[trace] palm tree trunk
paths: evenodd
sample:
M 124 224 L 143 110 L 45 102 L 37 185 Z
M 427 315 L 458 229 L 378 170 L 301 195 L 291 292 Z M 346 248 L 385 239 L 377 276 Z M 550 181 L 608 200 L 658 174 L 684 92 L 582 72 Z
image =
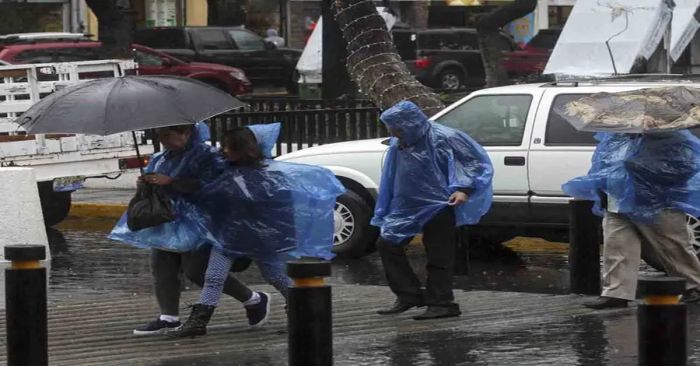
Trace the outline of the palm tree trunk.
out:
M 502 43 L 498 41 L 500 29 L 509 23 L 530 13 L 536 9 L 537 5 L 537 0 L 515 0 L 514 2 L 497 8 L 491 12 L 479 19 L 477 26 L 478 36 L 478 40 L 485 71 L 487 87 L 492 87 L 509 84 L 510 81 L 506 72 L 502 65 L 502 50 L 497 46 Z
M 347 68 L 350 75 L 360 89 L 364 93 L 381 109 L 386 109 L 403 100 L 410 100 L 423 109 L 427 115 L 431 115 L 444 108 L 444 104 L 432 90 L 418 82 L 408 70 L 398 54 L 383 18 L 379 15 L 373 2 L 365 0 L 335 0 L 332 7 L 335 18 L 344 38 L 348 44 Z
M 131 46 L 133 39 L 134 26 L 131 6 L 129 0 L 86 0 L 86 3 L 98 19 L 98 27 L 99 39 L 103 45 L 102 50 L 104 58 L 131 58 Z

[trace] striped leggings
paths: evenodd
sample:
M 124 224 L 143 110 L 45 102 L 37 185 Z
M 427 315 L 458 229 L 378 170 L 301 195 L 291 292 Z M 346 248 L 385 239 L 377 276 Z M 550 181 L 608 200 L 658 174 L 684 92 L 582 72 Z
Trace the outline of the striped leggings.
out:
M 218 306 L 219 301 L 223 290 L 224 283 L 229 273 L 233 260 L 228 257 L 214 247 L 211 251 L 205 276 L 205 280 L 200 297 L 199 303 L 205 305 L 214 306 Z M 287 296 L 287 289 L 292 282 L 286 274 L 286 264 L 284 260 L 284 254 L 280 254 L 277 258 L 263 261 L 255 260 L 255 262 L 259 268 L 264 279 L 278 290 L 286 300 Z

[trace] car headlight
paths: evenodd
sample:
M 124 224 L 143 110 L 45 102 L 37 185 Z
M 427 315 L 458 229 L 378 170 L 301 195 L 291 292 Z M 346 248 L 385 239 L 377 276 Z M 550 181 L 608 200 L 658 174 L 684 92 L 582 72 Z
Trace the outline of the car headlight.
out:
M 231 76 L 236 79 L 240 80 L 244 82 L 248 82 L 248 80 L 244 72 L 240 70 L 230 71 L 230 76 Z

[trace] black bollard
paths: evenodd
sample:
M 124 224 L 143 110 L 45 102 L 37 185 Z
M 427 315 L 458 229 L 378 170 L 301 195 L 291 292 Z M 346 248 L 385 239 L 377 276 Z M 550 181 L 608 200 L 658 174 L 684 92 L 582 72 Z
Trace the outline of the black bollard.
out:
M 333 364 L 333 356 L 331 287 L 325 283 L 324 277 L 330 276 L 331 270 L 330 262 L 316 259 L 304 259 L 287 262 L 287 272 L 294 282 L 288 293 L 288 328 L 289 366 L 329 366 Z
M 685 289 L 685 281 L 679 278 L 669 277 L 639 279 L 639 292 L 644 298 L 644 304 L 638 305 L 638 357 L 640 366 L 654 366 L 658 365 L 671 366 L 685 366 L 687 362 L 687 309 L 685 304 L 679 303 L 679 296 Z
M 4 247 L 5 258 L 11 262 L 11 267 L 5 270 L 6 304 L 7 366 L 43 366 L 48 365 L 48 358 L 46 268 L 42 267 L 40 261 L 46 258 L 45 247 L 40 245 L 17 245 Z
M 593 201 L 572 200 L 569 205 L 570 209 L 569 222 L 569 255 L 568 259 L 570 268 L 570 292 L 576 294 L 597 295 L 601 293 L 600 274 L 600 245 L 601 241 L 600 232 L 600 219 L 592 213 Z

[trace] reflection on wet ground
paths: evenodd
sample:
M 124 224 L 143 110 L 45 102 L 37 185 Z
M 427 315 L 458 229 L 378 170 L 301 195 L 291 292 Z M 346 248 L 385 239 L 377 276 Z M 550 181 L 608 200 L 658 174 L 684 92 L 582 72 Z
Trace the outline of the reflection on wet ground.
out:
M 148 252 L 106 239 L 108 226 L 99 229 L 93 228 L 89 230 L 65 229 L 61 231 L 54 229 L 48 230 L 52 257 L 50 285 L 52 300 L 102 294 L 142 293 L 151 291 L 151 281 Z M 567 293 L 568 277 L 566 253 L 520 252 L 516 263 L 486 262 L 472 261 L 468 276 L 455 276 L 455 288 L 466 290 L 495 290 L 560 294 Z M 333 263 L 333 283 L 368 285 L 386 285 L 379 255 L 374 253 L 361 259 L 336 259 Z M 425 257 L 421 245 L 412 245 L 408 251 L 410 259 L 419 276 L 425 277 Z M 253 285 L 265 283 L 257 270 L 252 267 L 239 275 L 242 280 Z
M 473 327 L 456 319 L 454 329 L 415 333 L 410 328 L 399 325 L 394 336 L 375 339 L 357 336 L 335 340 L 335 365 L 612 365 L 637 365 L 636 312 L 633 308 L 608 312 L 582 312 L 555 322 L 544 322 L 540 325 L 512 326 L 503 331 Z M 152 292 L 148 252 L 106 240 L 106 229 L 89 229 L 70 228 L 50 231 L 52 260 L 49 297 L 53 303 L 71 299 L 94 299 L 101 296 L 128 296 L 135 293 L 148 294 Z M 567 293 L 568 277 L 566 253 L 562 250 L 526 251 L 519 250 L 518 261 L 473 262 L 468 276 L 455 277 L 455 288 L 467 290 L 487 290 L 561 294 Z M 161 366 L 286 365 L 287 354 L 285 347 L 270 347 L 253 353 L 221 353 L 205 357 L 182 358 L 154 363 Z M 376 253 L 361 259 L 339 259 L 334 261 L 332 284 L 385 285 L 381 263 Z M 691 308 L 689 319 L 689 365 L 700 359 L 700 309 Z M 424 258 L 420 245 L 409 248 L 410 259 L 419 273 L 424 269 Z M 265 284 L 257 270 L 250 269 L 240 274 L 241 280 L 253 285 Z M 471 310 L 463 306 L 463 313 Z

